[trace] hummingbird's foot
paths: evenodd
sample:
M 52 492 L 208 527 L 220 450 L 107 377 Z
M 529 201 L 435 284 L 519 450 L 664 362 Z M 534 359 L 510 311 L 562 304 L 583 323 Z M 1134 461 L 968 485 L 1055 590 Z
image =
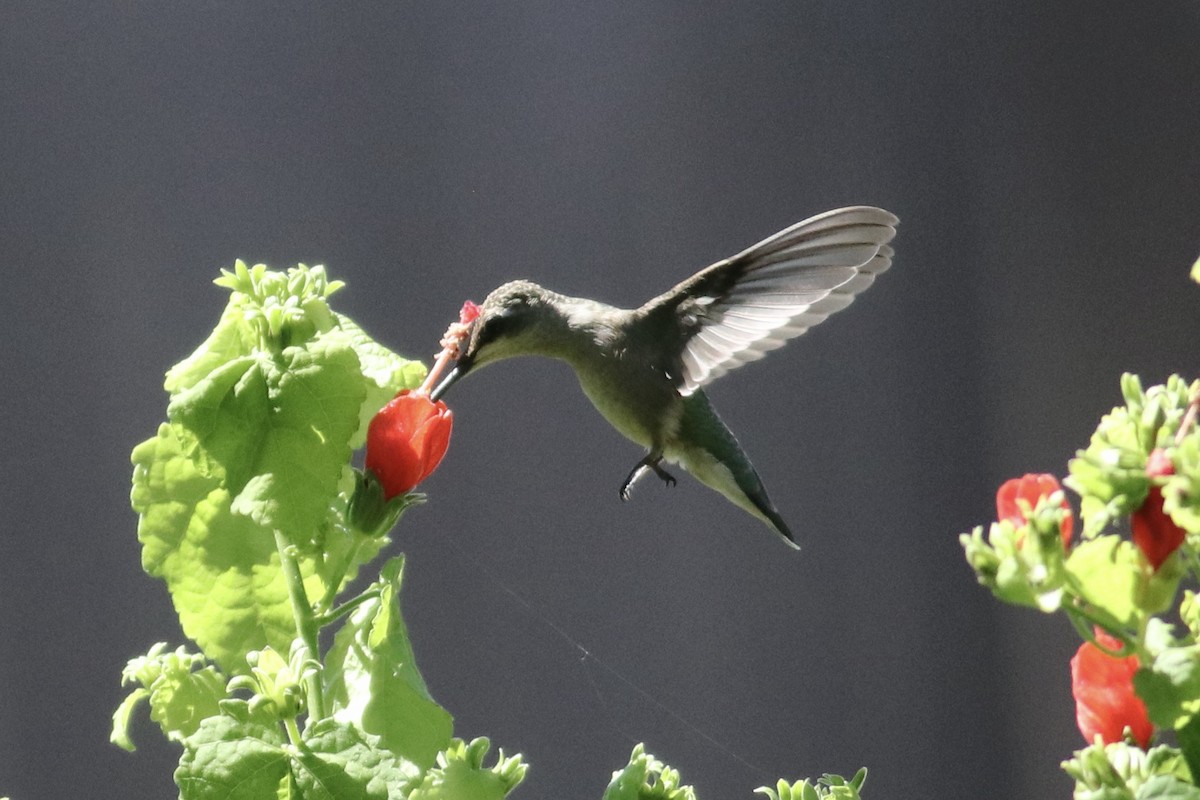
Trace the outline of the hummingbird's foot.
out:
M 650 467 L 661 480 L 666 484 L 671 487 L 675 486 L 677 482 L 676 479 L 656 462 L 656 463 L 650 465 Z
M 674 486 L 677 482 L 673 476 L 660 466 L 661 457 L 648 454 L 632 470 L 620 488 L 619 493 L 623 502 L 630 499 L 632 486 L 649 470 L 651 470 L 669 486 Z

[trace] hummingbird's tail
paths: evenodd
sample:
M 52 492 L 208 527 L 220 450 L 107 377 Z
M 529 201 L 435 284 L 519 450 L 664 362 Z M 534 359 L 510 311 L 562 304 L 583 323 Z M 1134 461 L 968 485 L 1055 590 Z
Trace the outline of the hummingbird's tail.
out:
M 684 412 L 680 421 L 680 445 L 676 448 L 668 448 L 664 457 L 680 464 L 699 481 L 719 492 L 736 505 L 763 521 L 793 549 L 799 550 L 800 546 L 770 499 L 759 476 L 732 433 L 713 409 L 703 391 L 698 390 L 684 399 Z

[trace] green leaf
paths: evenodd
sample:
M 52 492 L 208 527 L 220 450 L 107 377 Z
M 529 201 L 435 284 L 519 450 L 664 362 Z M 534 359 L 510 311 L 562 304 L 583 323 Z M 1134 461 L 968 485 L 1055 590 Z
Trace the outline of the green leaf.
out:
M 195 734 L 184 740 L 184 751 L 175 774 L 175 781 L 180 790 L 180 800 L 262 800 L 276 797 L 281 782 L 288 774 L 289 758 L 284 747 L 284 739 L 278 728 L 236 721 L 224 715 L 205 719 Z
M 204 473 L 223 480 L 236 495 L 252 474 L 255 456 L 266 434 L 270 406 L 262 355 L 247 355 L 221 365 L 189 388 L 174 396 L 168 407 L 168 417 L 174 423 L 178 437 L 188 445 L 187 450 Z
M 304 747 L 295 754 L 293 768 L 296 786 L 304 800 L 384 800 L 403 797 L 408 786 L 420 777 L 420 769 L 379 745 L 377 738 L 366 735 L 349 725 L 327 718 L 315 724 L 304 735 Z
M 1104 535 L 1081 543 L 1073 549 L 1066 562 L 1066 569 L 1076 594 L 1111 621 L 1113 629 L 1126 628 L 1136 629 L 1139 616 L 1139 582 L 1142 569 L 1137 550 L 1132 544 L 1115 535 Z
M 231 513 L 231 495 L 217 478 L 204 474 L 184 450 L 171 425 L 163 424 L 157 435 L 133 450 L 134 472 L 132 506 L 140 515 L 137 534 L 143 546 L 142 561 L 145 571 L 166 581 L 184 632 L 230 675 L 246 671 L 245 653 L 268 645 L 280 652 L 289 652 L 296 629 L 273 535 L 246 516 Z M 300 559 L 310 592 L 318 592 L 322 586 L 309 559 Z
M 381 800 L 404 797 L 407 787 L 419 778 L 419 769 L 377 745 L 377 739 L 329 719 L 310 726 L 299 748 L 288 745 L 278 728 L 219 715 L 204 721 L 197 732 L 184 740 L 184 752 L 175 776 L 182 800 L 260 800 L 277 797 L 284 779 L 290 775 L 299 796 L 309 800 Z
M 1191 776 L 1200 775 L 1200 717 L 1193 716 L 1187 723 L 1177 729 L 1176 736 L 1183 757 L 1188 766 L 1188 770 Z
M 355 724 L 368 733 L 381 736 L 381 745 L 426 769 L 432 765 L 437 754 L 450 743 L 453 726 L 452 717 L 433 700 L 417 668 L 399 603 L 404 561 L 398 557 L 388 562 L 381 572 L 381 580 L 366 591 L 379 593 L 360 605 L 338 632 L 327 656 L 328 697 L 332 699 L 335 719 Z
M 226 306 L 217 325 L 204 342 L 187 358 L 177 364 L 167 372 L 163 387 L 172 395 L 186 391 L 224 365 L 252 353 L 257 341 L 255 333 L 245 321 L 242 307 L 238 304 L 231 303 Z
M 228 671 L 243 670 L 243 653 L 266 646 L 288 653 L 295 629 L 272 531 L 277 528 L 312 558 L 300 559 L 310 597 L 324 596 L 328 581 L 342 581 L 343 573 L 331 574 L 329 564 L 337 563 L 343 572 L 356 565 L 325 558 L 313 548 L 325 544 L 351 554 L 354 536 L 336 523 L 345 513 L 341 488 L 349 472 L 350 446 L 366 391 L 355 352 L 337 331 L 315 337 L 306 348 L 287 348 L 276 358 L 262 353 L 227 364 L 179 395 L 170 407 L 173 425 L 134 451 L 134 509 L 140 513 L 139 536 L 144 545 L 143 564 L 148 572 L 166 580 L 186 633 Z M 379 544 L 362 548 L 361 557 L 373 556 Z
M 1134 677 L 1134 686 L 1138 695 L 1146 705 L 1151 721 L 1160 727 L 1174 729 L 1184 726 L 1200 708 L 1200 646 L 1194 645 L 1169 647 L 1156 654 L 1150 664 L 1138 670 Z
M 179 675 L 166 674 L 153 686 L 150 697 L 151 719 L 158 723 L 169 739 L 178 739 L 194 733 L 204 719 L 217 715 L 219 711 L 218 702 L 225 698 L 225 678 L 210 665 L 197 671 Z
M 293 543 L 310 542 L 336 492 L 338 480 L 350 454 L 350 440 L 358 426 L 358 414 L 366 392 L 354 351 L 339 332 L 317 335 L 304 348 L 288 347 L 278 357 L 261 352 L 226 364 L 172 400 L 167 414 L 184 440 L 193 436 L 203 457 L 198 462 L 207 474 L 223 478 L 233 497 L 233 511 L 250 516 L 267 530 L 282 529 Z

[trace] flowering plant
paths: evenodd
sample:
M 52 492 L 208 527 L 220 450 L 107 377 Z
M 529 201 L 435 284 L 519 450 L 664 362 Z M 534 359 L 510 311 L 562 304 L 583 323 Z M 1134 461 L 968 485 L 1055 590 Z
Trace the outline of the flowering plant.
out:
M 1200 799 L 1200 600 L 1195 589 L 1200 578 L 1200 430 L 1195 423 L 1200 407 L 1200 380 L 1190 384 L 1178 376 L 1145 391 L 1138 377 L 1126 374 L 1120 383 L 1125 402 L 1102 419 L 1088 447 L 1071 460 L 1065 484 L 1078 495 L 1083 533 L 1076 541 L 1074 513 L 1056 477 L 1032 474 L 1004 483 L 997 496 L 998 521 L 959 537 L 980 582 L 1003 601 L 1067 615 L 1084 641 L 1069 665 L 1078 725 L 1088 745 L 1062 766 L 1076 781 L 1075 797 L 1091 800 Z M 1171 730 L 1176 744 L 1151 742 Z
M 122 681 L 133 688 L 113 716 L 112 742 L 131 751 L 130 718 L 144 703 L 166 737 L 183 748 L 175 778 L 182 800 L 275 800 L 279 798 L 370 800 L 499 800 L 525 779 L 526 767 L 520 755 L 486 759 L 491 744 L 482 736 L 469 742 L 453 737 L 453 718 L 431 696 L 418 670 L 399 603 L 405 560 L 400 554 L 383 562 L 376 580 L 352 598 L 342 596 L 359 571 L 380 556 L 404 511 L 424 499 L 413 490 L 438 467 L 449 446 L 453 417 L 444 404 L 429 401 L 428 390 L 478 310 L 469 303 L 443 341 L 443 351 L 432 372 L 386 349 L 328 303 L 342 283 L 328 279 L 323 268 L 299 266 L 284 273 L 239 263 L 216 282 L 232 292 L 226 309 L 209 338 L 166 375 L 167 422 L 133 451 L 132 505 L 138 513 L 143 568 L 167 585 L 183 630 L 200 652 L 159 643 L 127 665 Z M 603 794 L 604 800 L 695 800 L 695 792 L 639 744 Z M 857 800 L 866 771 L 848 781 L 832 776 L 759 790 L 776 800 Z M 353 467 L 354 452 L 366 445 L 364 469 Z

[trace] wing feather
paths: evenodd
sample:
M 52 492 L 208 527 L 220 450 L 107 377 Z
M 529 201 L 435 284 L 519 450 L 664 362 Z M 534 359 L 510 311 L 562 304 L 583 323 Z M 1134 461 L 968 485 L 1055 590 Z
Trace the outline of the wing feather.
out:
M 642 310 L 661 329 L 674 324 L 684 347 L 668 368 L 685 396 L 740 365 L 758 359 L 847 306 L 892 264 L 893 250 L 887 243 L 894 237 L 897 217 L 879 208 L 861 206 L 832 210 L 790 226 L 731 258 L 714 264 L 646 305 Z

